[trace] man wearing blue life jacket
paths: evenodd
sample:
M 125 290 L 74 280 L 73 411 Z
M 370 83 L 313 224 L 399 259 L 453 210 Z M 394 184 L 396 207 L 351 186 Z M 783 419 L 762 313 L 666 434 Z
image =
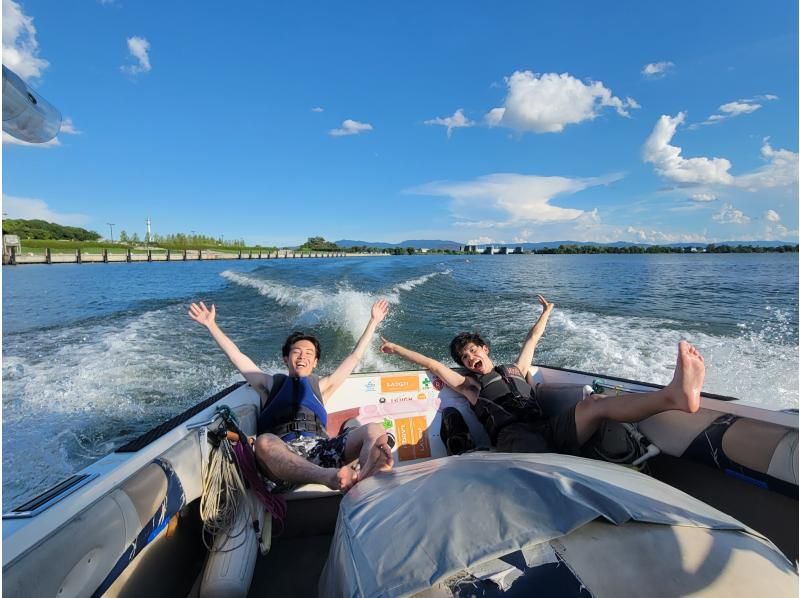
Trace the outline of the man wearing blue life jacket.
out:
M 577 454 L 604 421 L 634 423 L 667 410 L 680 410 L 691 413 L 698 411 L 705 370 L 703 358 L 695 348 L 686 341 L 679 342 L 677 362 L 673 379 L 667 386 L 657 391 L 609 396 L 585 393 L 583 387 L 575 385 L 569 390 L 563 385 L 532 384 L 530 370 L 535 349 L 545 329 L 554 305 L 538 295 L 542 313 L 527 335 L 516 363 L 496 366 L 490 358 L 488 344 L 476 333 L 461 333 L 451 341 L 450 350 L 453 360 L 469 371 L 464 375 L 435 360 L 384 339 L 381 348 L 384 353 L 395 354 L 432 372 L 451 388 L 465 397 L 487 432 L 493 447 L 502 452 L 553 452 Z M 568 409 L 550 410 L 542 408 L 559 394 L 566 400 L 569 394 L 574 396 Z
M 327 414 L 324 405 L 352 372 L 362 358 L 377 327 L 388 313 L 389 303 L 382 298 L 372 306 L 370 319 L 354 350 L 330 375 L 320 378 L 312 374 L 321 355 L 319 341 L 313 336 L 296 331 L 287 338 L 281 350 L 289 375 L 265 373 L 230 340 L 217 325 L 215 304 L 209 310 L 203 302 L 190 304 L 189 315 L 193 320 L 206 327 L 228 358 L 261 397 L 261 410 L 258 421 L 258 433 L 255 443 L 256 458 L 263 473 L 281 489 L 305 483 L 319 483 L 346 493 L 356 482 L 377 472 L 391 470 L 392 459 L 388 436 L 380 424 L 370 424 L 347 430 L 332 439 L 326 434 Z M 360 467 L 357 471 L 348 465 L 357 459 Z

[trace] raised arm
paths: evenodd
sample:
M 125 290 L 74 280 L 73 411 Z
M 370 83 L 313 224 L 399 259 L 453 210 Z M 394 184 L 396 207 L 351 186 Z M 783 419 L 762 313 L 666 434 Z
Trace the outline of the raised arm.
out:
M 537 295 L 537 299 L 542 306 L 542 312 L 538 319 L 529 332 L 524 342 L 516 364 L 521 372 L 523 377 L 527 375 L 531 365 L 536 347 L 544 332 L 551 313 L 555 304 L 548 302 L 542 295 Z
M 364 331 L 351 354 L 343 360 L 333 373 L 320 379 L 320 388 L 324 404 L 344 382 L 361 360 L 377 327 L 385 318 L 389 310 L 389 303 L 384 299 L 380 299 L 373 304 L 370 319 Z
M 251 359 L 241 352 L 235 344 L 224 334 L 215 321 L 216 311 L 214 303 L 209 310 L 201 301 L 199 304 L 191 303 L 189 310 L 189 317 L 207 328 L 213 338 L 229 359 L 249 383 L 261 396 L 262 404 L 266 401 L 272 382 L 272 377 L 261 370 Z
M 472 378 L 468 378 L 455 371 L 436 360 L 389 341 L 382 337 L 381 351 L 388 354 L 395 354 L 410 362 L 430 371 L 445 382 L 452 389 L 465 397 L 472 404 L 476 403 L 479 392 L 479 386 Z

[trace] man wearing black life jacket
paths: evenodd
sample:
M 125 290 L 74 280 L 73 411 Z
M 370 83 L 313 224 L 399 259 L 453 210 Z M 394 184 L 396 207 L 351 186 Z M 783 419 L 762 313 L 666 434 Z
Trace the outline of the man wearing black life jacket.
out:
M 354 350 L 330 375 L 320 378 L 312 374 L 321 356 L 319 341 L 311 335 L 295 332 L 287 338 L 281 350 L 289 375 L 265 373 L 224 334 L 215 321 L 216 309 L 212 303 L 210 311 L 203 302 L 191 304 L 189 314 L 192 319 L 206 327 L 222 350 L 261 398 L 261 410 L 258 420 L 258 434 L 255 440 L 255 455 L 263 473 L 281 489 L 307 483 L 318 483 L 345 492 L 357 482 L 377 472 L 391 469 L 392 459 L 388 436 L 382 426 L 376 423 L 349 429 L 332 439 L 326 434 L 327 414 L 324 405 L 351 373 L 362 358 L 377 327 L 388 312 L 388 301 L 381 299 L 372 306 L 370 319 Z M 360 469 L 356 471 L 347 465 L 357 459 Z
M 535 350 L 554 307 L 539 294 L 538 300 L 544 310 L 527 335 L 516 363 L 496 366 L 490 358 L 488 344 L 476 333 L 460 333 L 450 344 L 451 355 L 455 362 L 470 371 L 465 376 L 435 360 L 384 339 L 381 348 L 384 353 L 395 354 L 432 372 L 454 390 L 465 396 L 490 437 L 493 447 L 502 452 L 558 452 L 575 455 L 605 420 L 633 423 L 667 410 L 680 410 L 692 413 L 698 411 L 705 370 L 702 355 L 686 341 L 679 342 L 677 363 L 672 381 L 665 387 L 656 391 L 612 396 L 589 394 L 583 398 L 583 386 L 573 386 L 572 391 L 580 400 L 567 402 L 571 407 L 561 410 L 544 408 L 555 401 L 542 401 L 549 395 L 565 395 L 564 385 L 530 384 L 530 370 Z

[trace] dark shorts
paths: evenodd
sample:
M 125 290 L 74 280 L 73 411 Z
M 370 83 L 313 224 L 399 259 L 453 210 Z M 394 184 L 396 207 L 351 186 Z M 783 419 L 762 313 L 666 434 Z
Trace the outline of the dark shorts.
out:
M 502 428 L 498 434 L 495 449 L 500 452 L 524 453 L 553 452 L 572 455 L 580 455 L 580 445 L 578 441 L 575 420 L 575 405 L 550 417 L 527 423 L 516 422 Z

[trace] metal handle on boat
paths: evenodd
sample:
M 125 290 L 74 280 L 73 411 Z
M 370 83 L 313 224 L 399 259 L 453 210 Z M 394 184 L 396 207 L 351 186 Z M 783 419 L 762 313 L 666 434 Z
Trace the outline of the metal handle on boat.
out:
M 220 419 L 220 413 L 214 413 L 209 420 L 202 422 L 198 422 L 186 425 L 186 429 L 191 431 L 197 429 L 210 426 L 216 422 Z

